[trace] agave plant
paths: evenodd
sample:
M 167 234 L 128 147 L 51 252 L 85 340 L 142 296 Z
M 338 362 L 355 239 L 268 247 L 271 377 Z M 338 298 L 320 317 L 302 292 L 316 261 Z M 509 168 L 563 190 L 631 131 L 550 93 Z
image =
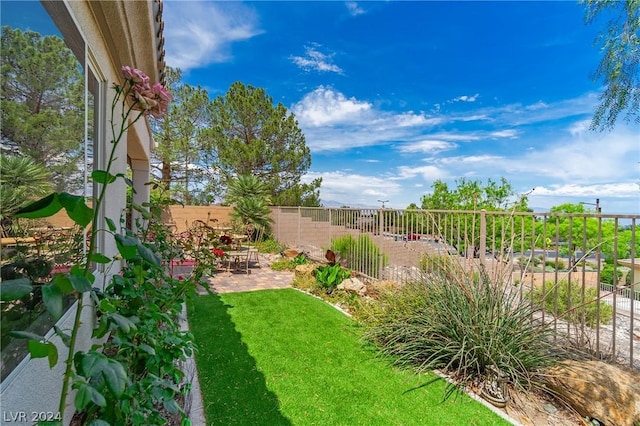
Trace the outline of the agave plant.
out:
M 0 219 L 4 220 L 9 217 L 22 206 L 31 201 L 47 194 L 53 190 L 50 180 L 50 175 L 46 168 L 42 165 L 35 163 L 31 158 L 18 156 L 12 156 L 2 155 L 0 159 Z
M 270 200 L 269 189 L 265 183 L 259 180 L 256 176 L 248 175 L 240 175 L 230 183 L 228 192 L 226 197 L 226 201 L 233 205 L 232 217 L 243 225 L 252 225 L 263 229 L 267 229 L 271 221 L 269 215 L 271 211 L 269 208 Z

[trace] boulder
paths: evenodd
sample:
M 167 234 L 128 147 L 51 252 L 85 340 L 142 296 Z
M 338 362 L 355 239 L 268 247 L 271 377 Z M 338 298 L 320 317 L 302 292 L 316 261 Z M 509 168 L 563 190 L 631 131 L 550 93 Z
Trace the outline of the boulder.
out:
M 343 290 L 354 293 L 360 296 L 364 296 L 367 292 L 367 288 L 365 284 L 357 278 L 349 278 L 342 281 L 337 287 L 338 290 Z
M 567 360 L 552 368 L 548 372 L 547 381 L 550 389 L 554 391 L 558 397 L 567 403 L 582 416 L 597 420 L 604 425 L 631 426 L 640 425 L 640 373 L 605 363 L 601 361 L 583 361 Z
M 302 264 L 296 266 L 294 271 L 296 278 L 300 277 L 306 277 L 308 278 L 313 276 L 313 272 L 317 267 L 317 265 L 311 264 Z
M 294 249 L 286 249 L 281 253 L 284 257 L 292 259 L 297 257 L 300 253 L 298 250 Z

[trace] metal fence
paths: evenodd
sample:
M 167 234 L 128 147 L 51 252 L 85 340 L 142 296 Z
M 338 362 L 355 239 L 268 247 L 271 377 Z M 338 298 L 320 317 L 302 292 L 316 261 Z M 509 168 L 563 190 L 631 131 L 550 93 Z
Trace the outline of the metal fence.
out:
M 518 291 L 521 297 L 533 300 L 535 292 L 555 298 L 540 311 L 541 320 L 552 322 L 557 335 L 588 348 L 596 356 L 640 368 L 640 243 L 636 232 L 640 215 L 612 215 L 597 213 L 514 212 L 327 208 L 275 207 L 272 211 L 274 238 L 288 246 L 298 248 L 314 258 L 323 258 L 326 250 L 331 249 L 363 280 L 387 280 L 401 283 L 422 278 L 430 263 L 438 256 L 453 256 L 467 269 L 483 267 L 512 291 Z

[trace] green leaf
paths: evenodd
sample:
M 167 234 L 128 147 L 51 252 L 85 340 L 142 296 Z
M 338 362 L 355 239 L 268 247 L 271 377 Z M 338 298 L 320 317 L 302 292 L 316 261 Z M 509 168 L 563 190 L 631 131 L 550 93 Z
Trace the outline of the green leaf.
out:
M 112 219 L 108 218 L 105 218 L 105 222 L 106 222 L 108 227 L 111 232 L 115 232 L 116 230 L 117 229 L 115 224 Z
M 107 316 L 115 322 L 120 329 L 125 333 L 130 333 L 131 329 L 136 330 L 137 328 L 134 322 L 132 322 L 129 318 L 125 317 L 120 314 L 116 313 L 111 313 Z
M 152 356 L 156 354 L 155 349 L 152 347 L 146 344 L 141 344 L 137 347 L 141 350 Z
M 156 266 L 161 266 L 161 260 L 152 250 L 145 246 L 140 242 L 138 240 L 137 246 L 138 252 L 143 259 L 148 262 Z
M 105 336 L 109 330 L 108 325 L 108 321 L 106 317 L 102 316 L 98 325 L 98 327 L 93 330 L 92 336 L 99 339 Z
M 102 254 L 98 253 L 93 253 L 90 257 L 89 261 L 93 261 L 97 263 L 104 264 L 111 262 L 110 258 Z
M 35 218 L 50 217 L 62 209 L 62 205 L 59 200 L 57 192 L 49 195 L 24 207 L 17 211 L 14 217 L 21 218 Z
M 107 364 L 107 360 L 106 356 L 100 353 L 94 351 L 90 351 L 84 354 L 77 353 L 75 357 L 76 365 L 78 369 L 79 373 L 88 378 L 100 374 Z
M 43 301 L 47 310 L 52 316 L 55 320 L 59 319 L 62 315 L 63 311 L 63 295 L 61 290 L 53 283 L 50 283 L 42 286 L 42 295 Z
M 54 325 L 54 330 L 57 336 L 59 336 L 64 344 L 65 344 L 68 348 L 71 340 L 71 336 L 66 333 L 63 332 L 59 327 L 55 326 Z
M 116 308 L 112 302 L 108 299 L 102 299 L 99 303 L 99 309 L 104 312 L 111 313 L 116 312 Z
M 49 365 L 51 369 L 56 365 L 58 358 L 58 354 L 56 346 L 50 342 L 46 342 L 46 343 L 34 340 L 29 340 L 28 345 L 28 349 L 30 354 L 32 358 L 42 358 L 47 357 L 49 360 Z
M 134 258 L 138 252 L 138 248 L 137 247 L 138 243 L 138 239 L 136 238 L 120 235 L 122 234 L 115 234 L 114 236 L 119 253 L 121 254 L 123 258 L 129 260 Z
M 69 274 L 68 276 L 74 289 L 79 292 L 83 293 L 91 290 L 92 285 L 90 280 L 83 276 L 73 274 Z
M 37 341 L 41 341 L 45 339 L 43 337 L 31 332 L 23 331 L 12 331 L 9 333 L 12 337 L 22 339 L 29 339 Z
M 117 177 L 103 170 L 96 170 L 92 172 L 91 176 L 95 183 L 96 182 L 102 184 L 109 184 L 115 181 Z
M 74 289 L 73 285 L 70 279 L 68 274 L 58 273 L 53 276 L 53 281 L 52 279 L 53 284 L 59 288 L 63 294 L 67 294 L 71 293 Z
M 85 202 L 85 198 L 82 196 L 72 195 L 64 192 L 59 194 L 59 200 L 69 216 L 74 222 L 84 228 L 93 220 L 93 209 L 87 206 Z
M 25 296 L 30 293 L 33 289 L 32 283 L 29 279 L 25 278 L 20 278 L 18 279 L 8 280 L 0 282 L 0 300 L 5 301 L 17 300 Z
M 104 377 L 108 388 L 118 399 L 123 394 L 128 382 L 128 378 L 125 369 L 121 363 L 112 359 L 107 359 L 107 364 L 103 370 L 102 373 Z
M 180 407 L 174 399 L 164 399 L 163 404 L 164 407 L 169 413 L 176 414 L 182 411 Z
M 81 384 L 77 386 L 77 391 L 76 395 L 74 399 L 74 404 L 77 410 L 81 411 L 91 402 L 97 405 L 102 407 L 106 406 L 106 400 L 102 394 L 96 389 L 90 385 L 85 383 L 81 383 Z

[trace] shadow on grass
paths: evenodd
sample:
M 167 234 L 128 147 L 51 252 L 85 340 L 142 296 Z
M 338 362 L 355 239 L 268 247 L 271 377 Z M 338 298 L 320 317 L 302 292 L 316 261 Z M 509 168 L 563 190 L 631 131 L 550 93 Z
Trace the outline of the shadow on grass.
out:
M 278 396 L 267 388 L 264 375 L 258 370 L 255 360 L 249 353 L 228 312 L 229 305 L 225 305 L 217 294 L 198 297 L 189 302 L 189 325 L 199 349 L 195 356 L 203 399 L 204 409 L 208 425 L 293 425 L 280 411 Z

